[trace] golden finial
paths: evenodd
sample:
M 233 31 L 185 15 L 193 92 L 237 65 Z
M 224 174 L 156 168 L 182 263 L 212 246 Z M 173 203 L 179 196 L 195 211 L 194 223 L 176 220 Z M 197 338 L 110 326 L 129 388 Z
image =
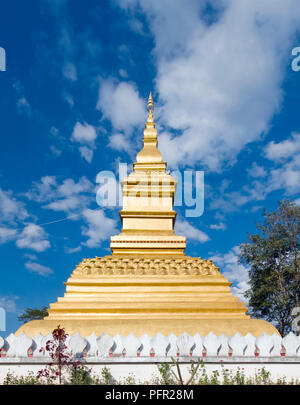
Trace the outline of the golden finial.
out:
M 151 90 L 148 98 L 147 107 L 149 113 L 151 111 L 153 114 L 154 106 Z
M 146 126 L 147 124 L 148 123 L 153 123 L 153 115 L 154 105 L 151 90 L 148 99 L 147 106 L 148 114 Z

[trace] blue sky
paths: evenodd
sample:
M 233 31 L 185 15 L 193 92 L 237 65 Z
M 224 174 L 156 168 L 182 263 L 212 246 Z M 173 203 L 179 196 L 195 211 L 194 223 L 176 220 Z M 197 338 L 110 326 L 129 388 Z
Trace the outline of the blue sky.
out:
M 232 1 L 166 0 L 105 0 L 101 1 L 33 0 L 29 2 L 12 0 L 0 5 L 0 46 L 6 51 L 6 71 L 0 71 L 0 243 L 1 265 L 0 304 L 7 312 L 7 334 L 19 328 L 17 317 L 25 308 L 47 306 L 64 293 L 64 283 L 82 258 L 109 254 L 109 237 L 120 230 L 118 209 L 99 208 L 96 201 L 96 175 L 103 170 L 116 171 L 119 162 L 131 163 L 142 144 L 142 135 L 146 114 L 146 99 L 151 88 L 155 103 L 155 118 L 159 134 L 159 147 L 170 168 L 205 170 L 205 211 L 200 218 L 184 218 L 184 209 L 178 209 L 177 233 L 185 233 L 188 239 L 186 254 L 213 259 L 233 284 L 233 292 L 240 296 L 247 287 L 247 269 L 237 263 L 238 245 L 247 239 L 247 232 L 255 233 L 255 222 L 260 221 L 263 208 L 276 209 L 278 200 L 288 197 L 300 205 L 300 134 L 299 113 L 300 73 L 292 70 L 292 49 L 300 45 L 300 3 L 296 0 L 277 1 L 257 0 Z

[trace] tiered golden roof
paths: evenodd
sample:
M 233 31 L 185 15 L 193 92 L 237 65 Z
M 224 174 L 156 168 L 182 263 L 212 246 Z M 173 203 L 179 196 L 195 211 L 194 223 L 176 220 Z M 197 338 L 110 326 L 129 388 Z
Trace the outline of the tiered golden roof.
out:
M 123 208 L 120 212 L 122 227 L 121 234 L 111 237 L 111 244 L 112 255 L 83 260 L 76 268 L 66 283 L 66 294 L 55 303 L 49 305 L 49 316 L 39 321 L 32 321 L 22 326 L 16 334 L 24 332 L 33 337 L 38 333 L 46 334 L 60 324 L 71 334 L 79 331 L 84 337 L 94 333 L 98 335 L 103 333 L 128 335 L 133 332 L 137 337 L 146 333 L 153 335 L 159 332 L 166 335 L 173 333 L 177 335 L 184 333 L 206 335 L 210 332 L 231 335 L 237 332 L 244 334 L 251 333 L 257 336 L 264 332 L 271 334 L 278 331 L 272 325 L 261 320 L 251 319 L 246 313 L 246 306 L 230 293 L 231 284 L 211 261 L 185 255 L 186 238 L 175 234 L 174 229 L 176 214 L 173 208 L 173 203 L 176 186 L 175 179 L 166 172 L 166 165 L 157 147 L 157 134 L 153 118 L 153 100 L 151 92 L 148 101 L 148 115 L 144 131 L 143 148 L 138 154 L 131 174 L 122 181 L 123 201 Z

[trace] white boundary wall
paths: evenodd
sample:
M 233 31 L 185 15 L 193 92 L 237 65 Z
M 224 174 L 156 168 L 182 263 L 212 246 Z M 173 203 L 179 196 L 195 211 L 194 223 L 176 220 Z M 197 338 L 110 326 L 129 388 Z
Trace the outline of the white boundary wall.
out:
M 109 368 L 111 375 L 117 380 L 125 379 L 131 374 L 137 383 L 151 380 L 154 376 L 159 377 L 157 365 L 164 362 L 172 363 L 172 357 L 178 360 L 184 378 L 188 378 L 191 361 L 198 362 L 199 358 L 204 362 L 206 372 L 210 375 L 212 371 L 217 370 L 222 374 L 222 370 L 227 369 L 235 371 L 243 369 L 246 376 L 253 376 L 263 368 L 271 373 L 271 378 L 275 380 L 285 377 L 287 381 L 294 379 L 300 380 L 300 337 L 291 332 L 283 338 L 275 334 L 271 335 L 263 334 L 257 338 L 250 334 L 243 336 L 238 333 L 230 337 L 225 335 L 217 336 L 211 333 L 204 338 L 198 334 L 192 336 L 185 333 L 179 337 L 172 335 L 166 337 L 159 333 L 153 337 L 144 335 L 139 339 L 132 334 L 126 337 L 119 335 L 112 337 L 106 334 L 97 337 L 93 334 L 86 338 L 77 333 L 67 338 L 66 344 L 74 359 L 79 359 L 91 369 L 93 374 L 100 375 L 104 366 Z M 0 335 L 0 384 L 9 371 L 19 375 L 26 375 L 31 370 L 34 374 L 44 368 L 51 360 L 48 353 L 44 349 L 47 341 L 52 339 L 52 333 L 45 336 L 39 334 L 32 339 L 24 333 L 17 337 L 13 334 L 4 339 Z

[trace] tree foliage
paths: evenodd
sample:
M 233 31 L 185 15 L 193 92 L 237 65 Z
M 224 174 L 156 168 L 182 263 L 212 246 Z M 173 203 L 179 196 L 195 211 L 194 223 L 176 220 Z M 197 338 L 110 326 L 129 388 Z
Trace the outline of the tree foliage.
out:
M 250 287 L 245 294 L 249 301 L 249 309 L 251 314 L 257 317 L 263 318 L 271 322 L 275 323 L 280 333 L 284 335 L 290 331 L 292 326 L 292 322 L 291 313 L 294 307 L 300 306 L 300 208 L 294 203 L 289 200 L 284 200 L 279 202 L 278 210 L 271 212 L 263 211 L 263 221 L 255 226 L 261 233 L 252 235 L 248 234 L 249 242 L 241 244 L 240 262 L 249 266 L 249 271 Z
M 18 315 L 18 320 L 23 323 L 29 322 L 29 321 L 42 319 L 47 316 L 48 316 L 47 307 L 43 307 L 42 309 L 36 309 L 26 308 L 24 312 L 24 313 L 19 316 Z

